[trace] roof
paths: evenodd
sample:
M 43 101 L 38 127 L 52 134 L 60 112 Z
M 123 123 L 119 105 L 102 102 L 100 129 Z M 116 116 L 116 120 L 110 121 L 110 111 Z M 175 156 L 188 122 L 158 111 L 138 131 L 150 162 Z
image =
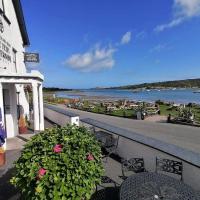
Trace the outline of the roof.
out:
M 20 29 L 23 41 L 23 43 L 25 46 L 29 46 L 30 44 L 30 43 L 26 27 L 24 16 L 22 7 L 21 2 L 20 0 L 13 0 L 13 4 L 15 9 L 16 14 Z

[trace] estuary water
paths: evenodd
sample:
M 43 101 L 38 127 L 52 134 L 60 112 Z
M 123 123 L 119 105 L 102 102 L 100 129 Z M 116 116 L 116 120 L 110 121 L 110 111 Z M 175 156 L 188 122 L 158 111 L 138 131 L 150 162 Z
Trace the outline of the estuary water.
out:
M 79 92 L 72 92 L 74 91 L 68 92 L 57 92 L 56 95 L 60 97 L 73 98 L 77 98 L 85 96 L 106 97 L 112 97 L 118 99 L 127 99 L 131 100 L 142 101 L 153 102 L 157 100 L 161 100 L 169 102 L 182 103 L 196 103 L 200 104 L 200 93 L 194 93 L 200 90 L 194 89 L 175 89 L 155 90 L 143 90 L 135 92 L 130 90 L 126 90 L 106 89 L 86 89 L 84 90 L 79 90 Z

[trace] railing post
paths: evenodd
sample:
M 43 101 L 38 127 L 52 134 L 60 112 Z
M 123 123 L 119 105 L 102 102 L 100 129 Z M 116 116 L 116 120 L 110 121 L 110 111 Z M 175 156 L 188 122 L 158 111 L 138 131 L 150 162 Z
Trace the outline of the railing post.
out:
M 70 124 L 73 125 L 79 126 L 79 121 L 80 123 L 79 116 L 75 116 L 77 117 L 70 117 Z

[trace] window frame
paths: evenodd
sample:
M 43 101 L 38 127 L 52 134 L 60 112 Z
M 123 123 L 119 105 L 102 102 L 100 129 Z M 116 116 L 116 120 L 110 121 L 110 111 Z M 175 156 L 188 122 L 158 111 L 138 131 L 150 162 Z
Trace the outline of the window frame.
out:
M 2 8 L 0 8 L 0 15 L 1 13 L 7 23 L 10 25 L 11 23 L 9 19 L 6 14 L 5 9 L 5 5 L 4 0 L 0 0 L 2 3 Z
M 12 49 L 13 62 L 15 69 L 16 74 L 17 72 L 17 50 L 13 48 Z

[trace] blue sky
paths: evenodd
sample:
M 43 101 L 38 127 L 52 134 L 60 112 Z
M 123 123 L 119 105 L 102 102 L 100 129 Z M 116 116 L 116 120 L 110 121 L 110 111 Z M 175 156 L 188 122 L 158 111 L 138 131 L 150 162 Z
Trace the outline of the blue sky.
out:
M 41 61 L 39 65 L 28 65 L 29 68 L 41 70 L 45 77 L 44 86 L 52 86 L 68 88 L 84 88 L 125 85 L 129 84 L 191 78 L 200 78 L 200 0 L 83 0 L 61 0 L 57 1 L 41 0 L 28 1 L 22 0 L 25 17 L 26 22 L 31 44 L 27 51 L 40 53 Z

